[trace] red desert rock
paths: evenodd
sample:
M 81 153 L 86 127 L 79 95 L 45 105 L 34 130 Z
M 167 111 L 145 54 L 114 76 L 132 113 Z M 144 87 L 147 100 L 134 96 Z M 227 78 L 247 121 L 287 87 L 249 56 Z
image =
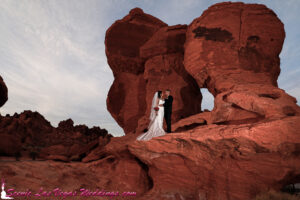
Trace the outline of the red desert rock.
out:
M 146 96 L 145 96 L 147 104 L 146 111 L 143 117 L 139 119 L 139 123 L 136 132 L 141 133 L 143 129 L 147 127 L 149 123 L 149 117 L 153 94 L 158 90 L 163 90 L 170 89 L 172 97 L 174 98 L 172 114 L 172 119 L 173 123 L 181 119 L 200 112 L 201 110 L 201 104 L 202 96 L 199 88 L 196 82 L 186 71 L 183 65 L 183 45 L 185 41 L 186 25 L 177 25 L 173 26 L 163 27 L 156 32 L 141 48 L 140 53 L 143 58 L 146 58 L 144 74 L 144 77 L 147 83 L 146 86 Z
M 107 106 L 109 111 L 126 133 L 137 132 L 120 137 L 110 137 L 99 128 L 89 129 L 85 126 L 74 126 L 73 121 L 69 119 L 60 123 L 58 128 L 54 128 L 38 114 L 31 112 L 19 115 L 1 117 L 0 134 L 8 134 L 22 138 L 21 144 L 31 144 L 35 147 L 44 143 L 49 144 L 42 152 L 45 158 L 54 160 L 38 162 L 0 162 L 0 176 L 7 180 L 7 185 L 12 186 L 18 190 L 27 189 L 29 184 L 33 191 L 38 191 L 42 184 L 49 190 L 59 187 L 66 191 L 79 191 L 80 188 L 101 189 L 108 191 L 129 191 L 136 192 L 135 200 L 175 200 L 179 199 L 192 200 L 251 200 L 257 195 L 271 189 L 279 191 L 286 185 L 300 182 L 300 111 L 296 99 L 277 87 L 277 80 L 280 70 L 279 54 L 285 37 L 283 25 L 274 12 L 263 5 L 226 2 L 213 5 L 188 26 L 182 25 L 170 26 L 136 8 L 121 20 L 116 21 L 107 31 L 105 43 L 108 62 L 113 72 L 115 79 L 107 97 Z M 174 96 L 174 106 L 173 127 L 176 132 L 153 138 L 148 141 L 139 141 L 135 139 L 147 124 L 149 102 L 155 90 L 164 89 L 167 83 Z M 200 107 L 202 99 L 199 88 L 207 88 L 214 96 L 214 109 L 210 112 L 201 112 Z M 3 144 L 8 155 L 16 154 L 12 149 L 15 140 L 8 135 L 3 135 L 8 143 Z M 67 162 L 73 159 L 83 162 Z M 91 132 L 95 132 L 92 137 L 88 139 Z M 66 162 L 53 162 L 58 160 Z M 36 130 L 40 130 L 38 136 Z
M 5 83 L 4 82 L 2 77 L 0 75 L 0 107 L 3 106 L 8 99 L 8 91 Z
M 148 174 L 153 182 L 151 189 L 140 199 L 204 199 L 213 200 L 222 199 L 227 200 L 231 199 L 238 200 L 242 199 L 249 200 L 253 198 L 259 193 L 273 189 L 279 191 L 282 187 L 291 183 L 299 183 L 300 167 L 299 147 L 300 145 L 299 128 L 300 116 L 293 116 L 277 120 L 252 124 L 238 125 L 213 125 L 200 126 L 187 131 L 167 135 L 155 138 L 146 142 L 135 141 L 129 145 L 129 151 L 148 167 Z
M 267 118 L 278 118 L 290 115 L 298 115 L 300 112 L 299 108 L 296 104 L 296 99 L 290 96 L 277 87 L 277 79 L 280 72 L 280 61 L 279 56 L 285 36 L 284 26 L 273 11 L 263 5 L 238 3 L 220 3 L 212 6 L 204 12 L 200 17 L 195 19 L 188 27 L 186 36 L 184 64 L 185 68 L 195 79 L 200 87 L 208 88 L 215 98 L 215 105 L 212 114 L 212 121 L 215 123 L 237 123 L 258 121 Z
M 111 136 L 105 129 L 101 129 L 98 127 L 89 128 L 84 125 L 79 125 L 73 126 L 73 121 L 70 119 L 60 122 L 57 128 L 51 126 L 50 122 L 45 119 L 40 113 L 27 110 L 19 114 L 16 113 L 12 116 L 8 115 L 4 116 L 0 116 L 0 134 L 2 138 L 0 148 L 0 155 L 5 156 L 25 157 L 29 157 L 40 159 L 55 159 L 68 161 L 72 160 L 75 161 L 79 161 L 89 153 L 93 148 L 97 147 L 100 140 L 107 141 L 102 143 L 98 146 L 104 146 L 110 141 L 105 138 L 110 138 Z
M 107 108 L 118 123 L 124 130 L 125 134 L 132 132 L 141 133 L 144 129 L 148 127 L 150 109 L 153 95 L 156 91 L 170 89 L 174 98 L 174 107 L 172 116 L 172 120 L 175 122 L 182 118 L 195 114 L 201 111 L 201 101 L 202 97 L 198 86 L 195 80 L 186 71 L 183 65 L 183 59 L 185 36 L 187 25 L 168 26 L 164 23 L 151 15 L 146 14 L 140 9 L 137 8 L 130 11 L 130 13 L 121 20 L 117 20 L 107 31 L 105 41 L 107 58 L 114 75 L 115 79 L 107 98 Z
M 129 14 L 122 19 L 115 22 L 106 32 L 105 42 L 107 61 L 113 72 L 115 79 L 109 91 L 107 99 L 107 108 L 119 125 L 123 128 L 126 133 L 134 131 L 138 125 L 136 121 L 144 115 L 146 108 L 145 90 L 146 82 L 143 76 L 145 59 L 141 58 L 140 53 L 140 47 L 161 27 L 168 25 L 156 18 L 143 12 L 139 7 L 131 10 Z

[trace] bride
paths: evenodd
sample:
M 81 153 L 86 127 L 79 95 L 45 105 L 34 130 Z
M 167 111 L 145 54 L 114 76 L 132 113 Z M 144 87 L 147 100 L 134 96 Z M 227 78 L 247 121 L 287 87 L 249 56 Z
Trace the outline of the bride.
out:
M 157 91 L 154 95 L 152 102 L 151 110 L 150 115 L 150 121 L 147 132 L 142 134 L 137 137 L 137 140 L 149 140 L 153 137 L 161 136 L 166 134 L 163 128 L 164 107 L 163 109 L 164 100 L 162 98 L 162 91 Z

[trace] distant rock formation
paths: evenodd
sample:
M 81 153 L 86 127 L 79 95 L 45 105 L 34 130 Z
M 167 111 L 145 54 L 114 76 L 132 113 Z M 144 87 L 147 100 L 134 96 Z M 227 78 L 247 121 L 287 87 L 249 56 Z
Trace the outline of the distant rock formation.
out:
M 85 125 L 73 125 L 73 121 L 70 119 L 60 122 L 57 128 L 52 127 L 49 121 L 46 120 L 41 114 L 35 111 L 26 110 L 19 114 L 15 113 L 12 117 L 8 114 L 5 116 L 0 115 L 0 156 L 12 156 L 17 158 L 15 159 L 43 159 L 67 161 L 80 161 L 93 149 L 97 147 L 106 145 L 109 141 L 112 135 L 108 134 L 107 130 L 97 127 L 89 128 Z M 7 96 L 8 90 L 0 75 L 0 108 L 6 102 L 8 98 Z
M 20 158 L 46 159 L 68 161 L 80 161 L 93 149 L 98 146 L 103 146 L 109 142 L 111 135 L 104 129 L 97 127 L 89 128 L 85 125 L 79 125 L 73 126 L 73 121 L 70 119 L 60 122 L 57 128 L 52 127 L 49 121 L 47 121 L 40 113 L 27 110 L 19 114 L 16 113 L 12 116 L 8 115 L 4 116 L 0 116 L 0 155 L 5 156 L 13 156 Z
M 8 99 L 8 92 L 6 84 L 4 82 L 2 77 L 0 75 L 0 107 L 3 106 Z

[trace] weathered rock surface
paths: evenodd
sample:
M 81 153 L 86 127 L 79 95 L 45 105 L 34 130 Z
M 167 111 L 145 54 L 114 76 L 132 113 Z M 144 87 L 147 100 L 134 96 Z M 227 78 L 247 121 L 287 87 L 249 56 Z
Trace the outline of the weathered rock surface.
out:
M 238 124 L 258 121 L 263 119 L 276 118 L 287 116 L 299 115 L 300 111 L 295 98 L 290 96 L 277 87 L 277 79 L 280 72 L 280 61 L 279 56 L 285 36 L 284 25 L 278 18 L 274 12 L 263 5 L 238 3 L 220 3 L 212 6 L 203 13 L 200 17 L 195 19 L 188 27 L 186 36 L 184 64 L 185 68 L 195 79 L 200 87 L 206 87 L 215 97 L 215 104 L 212 114 L 212 122 L 217 123 Z
M 299 182 L 300 168 L 300 145 L 299 128 L 300 116 L 293 116 L 277 120 L 252 124 L 236 125 L 213 125 L 199 126 L 190 130 L 178 133 L 168 134 L 164 136 L 158 137 L 146 142 L 136 141 L 129 145 L 129 151 L 145 164 L 149 167 L 148 173 L 153 182 L 153 187 L 144 195 L 142 199 L 210 199 L 208 200 L 227 199 L 251 199 L 261 192 L 267 191 L 271 188 L 275 190 L 279 190 L 284 186 L 294 182 Z
M 183 65 L 183 59 L 185 36 L 187 25 L 168 26 L 156 18 L 144 13 L 141 9 L 135 8 L 126 16 L 122 20 L 118 20 L 107 30 L 105 42 L 108 62 L 113 72 L 115 79 L 113 84 L 110 89 L 107 99 L 107 108 L 114 118 L 123 129 L 126 134 L 132 132 L 141 133 L 144 129 L 148 127 L 150 110 L 152 100 L 153 96 L 156 91 L 170 89 L 174 98 L 174 106 L 172 120 L 175 121 L 196 113 L 200 112 L 201 108 L 201 101 L 202 97 L 196 82 L 186 71 Z
M 140 56 L 140 47 L 160 28 L 168 25 L 160 20 L 150 15 L 146 14 L 139 8 L 135 8 L 130 11 L 130 13 L 121 20 L 117 20 L 106 32 L 105 43 L 108 63 L 113 72 L 115 79 L 109 91 L 107 99 L 107 108 L 119 125 L 123 128 L 126 133 L 134 131 L 137 126 L 137 120 L 144 115 L 146 108 L 145 90 L 146 82 L 143 76 L 145 59 Z
M 12 116 L 8 115 L 4 116 L 0 116 L 0 137 L 2 138 L 0 142 L 0 155 L 5 156 L 13 156 L 27 159 L 30 157 L 40 159 L 53 159 L 68 161 L 79 161 L 89 153 L 94 148 L 101 144 L 100 146 L 104 146 L 109 142 L 109 138 L 112 137 L 106 130 L 98 127 L 89 128 L 84 125 L 73 125 L 73 121 L 70 119 L 60 122 L 57 128 L 51 126 L 50 122 L 45 119 L 40 113 L 27 110 L 19 114 L 16 113 Z
M 277 79 L 280 72 L 280 63 L 279 56 L 285 36 L 284 25 L 278 18 L 274 12 L 263 5 L 238 3 L 220 3 L 212 6 L 208 9 L 198 18 L 194 19 L 187 29 L 185 48 L 185 58 L 184 63 L 186 70 L 197 80 L 199 87 L 207 87 L 210 92 L 215 96 L 220 93 L 241 85 L 256 83 L 257 84 L 268 84 L 277 86 Z
M 114 194 L 119 193 L 118 197 L 111 195 L 112 199 L 137 199 L 136 196 L 142 194 L 146 191 L 144 179 L 145 173 L 140 165 L 135 162 L 129 162 L 125 160 L 116 164 L 113 158 L 108 157 L 104 159 L 89 163 L 75 162 L 60 162 L 51 160 L 41 161 L 18 161 L 0 162 L 0 174 L 2 178 L 5 178 L 5 188 L 7 195 L 10 188 L 14 190 L 10 192 L 22 192 L 27 195 L 29 190 L 32 194 L 27 197 L 23 196 L 19 197 L 14 196 L 14 199 L 45 199 L 49 200 L 56 199 L 76 199 L 80 200 L 93 199 L 110 199 L 110 194 Z M 128 197 L 122 196 L 123 192 L 131 192 L 131 196 Z M 40 194 L 42 196 L 33 196 L 36 194 Z M 92 192 L 95 192 L 93 197 Z
M 110 191 L 127 191 L 136 192 L 134 199 L 141 200 L 248 200 L 271 189 L 278 191 L 285 186 L 294 183 L 300 183 L 300 111 L 296 99 L 277 87 L 277 80 L 280 70 L 278 56 L 281 50 L 284 37 L 283 25 L 273 11 L 262 5 L 237 3 L 220 3 L 212 6 L 188 26 L 182 25 L 170 26 L 136 8 L 121 20 L 116 21 L 108 30 L 106 36 L 106 53 L 115 78 L 107 99 L 108 110 L 127 134 L 122 137 L 98 137 L 98 128 L 94 139 L 88 140 L 82 133 L 91 131 L 83 126 L 73 126 L 73 121 L 69 120 L 61 122 L 56 130 L 47 122 L 40 117 L 37 126 L 23 115 L 1 119 L 0 127 L 6 127 L 1 133 L 7 143 L 0 142 L 8 150 L 16 143 L 14 139 L 36 134 L 30 127 L 41 131 L 35 144 L 31 137 L 26 137 L 20 144 L 29 143 L 35 147 L 45 141 L 50 145 L 41 151 L 45 158 L 63 161 L 78 160 L 83 162 L 34 161 L 0 162 L 0 175 L 7 180 L 7 184 L 19 190 L 26 189 L 29 184 L 35 192 L 42 186 L 51 189 L 58 187 L 66 191 L 78 190 L 82 187 Z M 170 88 L 174 97 L 173 118 L 173 133 L 153 138 L 148 141 L 137 141 L 136 138 L 147 124 L 149 104 L 155 90 Z M 206 87 L 214 96 L 214 109 L 210 112 L 200 112 L 201 97 L 199 88 Z M 7 130 L 12 130 L 19 137 L 11 138 Z M 1 151 L 13 155 L 15 151 Z M 85 141 L 83 147 L 79 141 Z
M 169 60 L 178 60 L 184 55 L 183 66 L 172 61 L 172 66 L 180 70 L 177 80 L 184 76 L 193 87 L 193 76 L 199 88 L 207 88 L 215 96 L 214 109 L 210 112 L 189 112 L 182 118 L 172 119 L 174 133 L 154 138 L 148 142 L 120 139 L 118 145 L 123 146 L 122 151 L 135 156 L 139 163 L 145 166 L 150 181 L 149 190 L 139 199 L 251 199 L 261 192 L 271 189 L 279 190 L 287 184 L 300 182 L 299 175 L 300 158 L 299 153 L 300 137 L 299 133 L 300 109 L 295 98 L 289 95 L 277 87 L 277 79 L 280 72 L 280 63 L 279 56 L 285 36 L 283 25 L 274 12 L 263 5 L 254 4 L 234 3 L 218 3 L 207 9 L 201 16 L 193 21 L 187 28 L 183 24 L 172 27 L 161 27 L 140 49 L 140 56 L 145 59 L 144 72 L 144 78 L 148 80 L 145 84 L 147 99 L 151 99 L 151 95 L 156 87 L 163 87 L 167 83 L 161 84 L 160 74 L 164 74 L 162 78 L 169 77 L 160 71 L 166 72 L 170 68 L 168 64 Z M 88 161 L 96 160 L 103 157 L 118 154 L 113 148 L 120 149 L 110 143 L 102 149 L 95 150 Z M 184 96 L 193 96 L 201 104 L 201 96 L 192 90 Z M 139 126 L 148 123 L 141 117 L 136 130 L 141 130 Z M 178 114 L 183 113 L 178 103 L 173 109 L 178 109 Z M 178 44 L 184 41 L 183 47 Z M 150 69 L 155 74 L 149 74 Z M 182 33 L 186 31 L 186 38 Z
M 125 72 L 138 75 L 144 71 L 143 60 L 140 55 L 140 48 L 146 41 L 150 39 L 153 34 L 160 28 L 168 25 L 158 19 L 152 16 L 143 12 L 143 10 L 139 8 L 135 8 L 130 11 L 130 13 L 122 19 L 117 21 L 106 31 L 105 44 L 106 48 L 105 50 L 107 57 L 108 62 L 115 76 L 121 72 Z
M 120 137 L 113 137 L 109 143 L 102 148 L 98 147 L 85 158 L 83 163 L 65 163 L 49 161 L 37 161 L 7 162 L 0 165 L 1 176 L 7 179 L 8 185 L 12 185 L 17 190 L 23 190 L 28 180 L 31 182 L 30 189 L 37 192 L 42 182 L 44 187 L 51 189 L 58 187 L 64 190 L 71 191 L 78 190 L 82 187 L 93 189 L 101 188 L 107 191 L 131 191 L 137 193 L 135 199 L 143 200 L 148 199 L 161 199 L 165 200 L 182 199 L 193 199 L 197 200 L 204 199 L 214 200 L 221 199 L 246 200 L 254 198 L 258 194 L 272 189 L 279 190 L 284 186 L 299 181 L 300 171 L 300 159 L 299 116 L 292 116 L 277 120 L 240 125 L 212 125 L 201 126 L 185 131 L 154 138 L 149 141 L 137 141 L 135 133 Z M 45 177 L 51 175 L 51 179 Z
M 175 26 L 164 27 L 160 29 L 141 47 L 141 56 L 146 59 L 144 74 L 144 78 L 146 81 L 146 95 L 143 97 L 146 98 L 146 111 L 143 117 L 139 119 L 136 133 L 141 133 L 144 128 L 148 127 L 150 111 L 153 95 L 158 90 L 164 91 L 169 88 L 173 97 L 172 121 L 175 122 L 179 120 L 201 111 L 201 104 L 202 96 L 199 88 L 196 82 L 186 71 L 183 65 L 183 46 L 185 41 L 186 25 L 177 25 Z
M 8 99 L 8 92 L 6 84 L 4 82 L 2 77 L 0 75 L 0 107 L 3 106 Z
M 172 126 L 173 132 L 180 132 L 192 129 L 199 126 L 203 125 L 212 124 L 211 117 L 211 112 L 202 112 L 180 120 L 174 124 Z

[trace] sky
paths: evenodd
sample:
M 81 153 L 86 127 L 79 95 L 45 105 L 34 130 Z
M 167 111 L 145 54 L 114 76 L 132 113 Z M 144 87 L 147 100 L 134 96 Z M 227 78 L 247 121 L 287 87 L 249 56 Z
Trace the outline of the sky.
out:
M 106 96 L 114 79 L 112 72 L 107 63 L 104 42 L 105 32 L 115 21 L 124 17 L 132 8 L 139 7 L 147 13 L 157 17 L 169 25 L 184 24 L 189 24 L 211 5 L 222 1 L 214 0 L 91 0 L 1 0 L 0 7 L 0 73 L 8 88 L 8 95 L 9 99 L 4 106 L 0 108 L 1 115 L 19 113 L 25 110 L 39 111 L 55 128 L 60 121 L 70 118 L 74 121 L 74 125 L 85 124 L 90 127 L 99 126 L 106 129 L 114 136 L 121 136 L 125 134 L 106 109 Z M 281 61 L 281 73 L 278 80 L 278 86 L 300 101 L 300 49 L 299 45 L 300 35 L 299 18 L 300 20 L 300 0 L 248 0 L 244 3 L 260 3 L 264 4 L 273 10 L 285 25 L 286 36 L 282 51 L 280 55 Z M 213 97 L 206 89 L 201 89 L 204 97 L 201 107 L 211 110 L 213 106 Z

